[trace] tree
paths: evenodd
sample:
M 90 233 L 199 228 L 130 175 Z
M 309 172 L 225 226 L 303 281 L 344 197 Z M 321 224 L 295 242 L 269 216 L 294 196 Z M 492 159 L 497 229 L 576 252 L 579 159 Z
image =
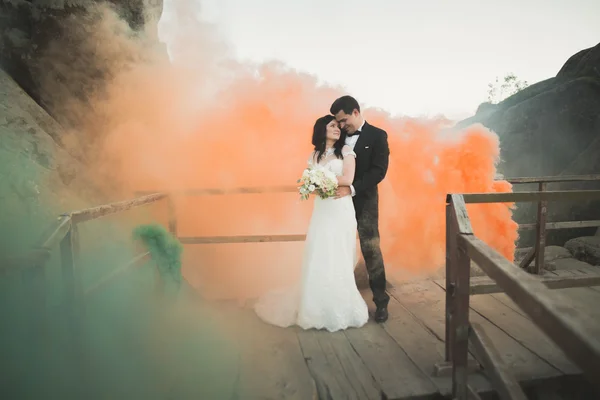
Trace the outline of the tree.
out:
M 502 83 L 497 76 L 495 82 L 488 84 L 488 101 L 492 104 L 496 104 L 522 90 L 528 86 L 528 82 L 519 80 L 514 73 L 509 73 L 503 77 Z

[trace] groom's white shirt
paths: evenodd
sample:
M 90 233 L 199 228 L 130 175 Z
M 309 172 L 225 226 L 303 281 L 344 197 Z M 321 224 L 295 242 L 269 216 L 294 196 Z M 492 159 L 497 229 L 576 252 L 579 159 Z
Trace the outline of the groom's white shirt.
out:
M 363 123 L 361 125 L 357 130 L 357 131 L 354 135 L 346 137 L 345 144 L 349 146 L 354 150 L 354 148 L 358 140 L 363 127 L 366 121 L 366 120 L 363 119 Z M 353 186 L 353 185 L 350 186 L 351 190 L 351 195 L 354 196 L 355 194 L 355 190 Z

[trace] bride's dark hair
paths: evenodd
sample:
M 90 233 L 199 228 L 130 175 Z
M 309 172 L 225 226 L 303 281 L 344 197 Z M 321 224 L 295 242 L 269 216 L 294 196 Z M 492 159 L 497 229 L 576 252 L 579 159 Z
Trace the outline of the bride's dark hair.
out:
M 336 118 L 331 115 L 326 115 L 316 120 L 313 128 L 312 143 L 317 157 L 316 159 L 318 164 L 325 151 L 327 130 L 327 125 Z M 342 129 L 341 131 L 340 138 L 334 143 L 334 153 L 337 158 L 342 158 L 342 149 L 345 143 L 346 134 Z

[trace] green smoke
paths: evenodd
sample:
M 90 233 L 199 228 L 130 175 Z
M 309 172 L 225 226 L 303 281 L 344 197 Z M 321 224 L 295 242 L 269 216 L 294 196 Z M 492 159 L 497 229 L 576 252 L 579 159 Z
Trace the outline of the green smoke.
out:
M 157 264 L 158 269 L 162 277 L 169 279 L 177 283 L 179 287 L 182 279 L 181 274 L 181 267 L 182 263 L 181 258 L 183 247 L 176 237 L 166 230 L 165 227 L 159 224 L 155 223 L 137 226 L 133 232 L 133 238 L 141 241 L 147 248 L 153 261 Z

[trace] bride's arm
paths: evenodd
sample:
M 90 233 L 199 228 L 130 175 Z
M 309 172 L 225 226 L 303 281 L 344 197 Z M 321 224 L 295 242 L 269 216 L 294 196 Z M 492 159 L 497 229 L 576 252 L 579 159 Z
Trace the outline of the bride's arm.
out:
M 354 178 L 355 170 L 355 154 L 349 146 L 345 145 L 342 150 L 343 162 L 343 175 L 338 178 L 338 186 L 351 186 L 353 182 Z

